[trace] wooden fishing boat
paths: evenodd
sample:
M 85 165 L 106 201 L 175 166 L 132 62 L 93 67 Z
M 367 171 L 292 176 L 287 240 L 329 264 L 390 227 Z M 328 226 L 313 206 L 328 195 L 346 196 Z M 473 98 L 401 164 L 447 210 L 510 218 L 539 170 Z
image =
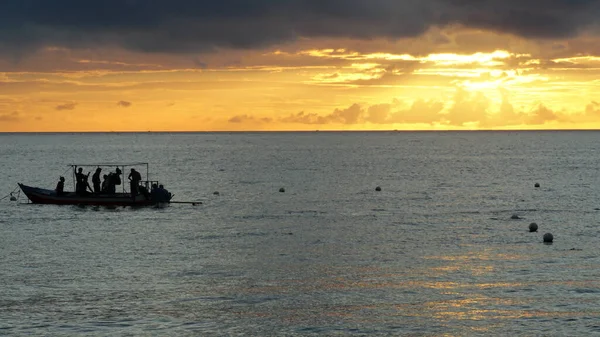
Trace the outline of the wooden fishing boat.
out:
M 79 195 L 74 192 L 66 192 L 63 194 L 57 194 L 55 190 L 52 190 L 29 186 L 19 183 L 19 187 L 32 203 L 39 204 L 75 205 L 91 205 L 114 206 L 148 206 L 156 204 L 151 199 L 147 199 L 144 195 L 138 195 L 133 198 L 130 193 L 100 194 Z
M 70 164 L 73 171 L 73 191 L 68 191 L 58 192 L 54 190 L 30 186 L 20 183 L 18 185 L 31 203 L 38 204 L 73 205 L 127 206 L 150 206 L 167 203 L 171 202 L 172 194 L 167 191 L 163 188 L 157 188 L 153 186 L 159 186 L 159 181 L 148 180 L 149 172 L 149 167 L 148 163 L 136 163 L 124 164 L 103 163 L 99 164 Z M 140 166 L 146 166 L 146 180 L 140 181 L 138 193 L 133 197 L 130 191 L 126 191 L 126 184 L 122 183 L 120 178 L 118 185 L 122 185 L 122 191 L 103 191 L 99 193 L 92 193 L 84 191 L 75 192 L 76 178 L 76 172 L 77 168 L 93 167 L 102 168 L 102 167 L 117 168 L 119 172 L 125 172 L 125 167 L 137 167 Z

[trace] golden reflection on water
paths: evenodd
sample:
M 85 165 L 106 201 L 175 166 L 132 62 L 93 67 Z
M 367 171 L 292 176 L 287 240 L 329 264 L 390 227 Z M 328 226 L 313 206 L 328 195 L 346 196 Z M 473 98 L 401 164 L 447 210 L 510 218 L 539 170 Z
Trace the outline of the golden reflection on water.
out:
M 240 289 L 241 292 L 260 293 L 269 296 L 276 294 L 286 294 L 290 296 L 311 296 L 315 301 L 310 307 L 291 305 L 285 308 L 278 306 L 277 312 L 271 312 L 266 308 L 236 313 L 242 317 L 268 317 L 277 319 L 288 324 L 326 325 L 341 321 L 356 324 L 395 324 L 416 319 L 419 323 L 428 321 L 441 326 L 455 327 L 458 321 L 465 321 L 465 330 L 483 334 L 501 330 L 515 320 L 524 318 L 539 319 L 570 319 L 584 316 L 593 317 L 600 315 L 600 311 L 590 312 L 590 310 L 569 308 L 540 309 L 538 298 L 521 296 L 505 297 L 486 296 L 488 290 L 503 288 L 514 288 L 537 285 L 537 283 L 526 284 L 517 282 L 465 282 L 409 280 L 403 279 L 408 275 L 403 273 L 382 273 L 378 275 L 374 269 L 370 269 L 368 274 L 355 274 L 348 272 L 346 276 L 290 280 L 266 286 Z M 587 282 L 572 282 L 568 285 L 591 285 Z M 387 291 L 373 293 L 369 291 L 387 289 Z M 390 297 L 376 297 L 386 292 Z M 344 304 L 335 302 L 343 298 Z
M 488 261 L 518 261 L 522 260 L 529 259 L 529 257 L 524 255 L 511 253 L 499 252 L 492 250 L 482 250 L 484 251 L 471 252 L 467 254 L 461 255 L 432 255 L 422 257 L 426 260 L 449 261 L 459 262 Z
M 399 268 L 367 266 L 339 268 L 324 266 L 319 270 L 310 270 L 317 277 L 281 280 L 271 283 L 258 284 L 238 291 L 242 293 L 270 296 L 279 294 L 291 297 L 298 296 L 310 298 L 314 301 L 310 308 L 289 306 L 282 311 L 280 306 L 277 312 L 264 311 L 240 313 L 240 315 L 253 315 L 274 317 L 287 323 L 325 322 L 330 324 L 338 320 L 360 324 L 392 324 L 413 319 L 443 326 L 456 327 L 457 321 L 463 321 L 469 326 L 464 328 L 475 333 L 483 334 L 501 330 L 516 319 L 530 318 L 535 319 L 567 319 L 600 315 L 600 312 L 590 312 L 590 305 L 585 305 L 586 309 L 572 307 L 542 309 L 544 300 L 527 295 L 520 290 L 546 287 L 558 292 L 557 288 L 582 289 L 583 292 L 600 289 L 600 281 L 579 281 L 571 279 L 538 280 L 534 278 L 511 280 L 504 279 L 494 280 L 501 266 L 497 261 L 524 260 L 523 255 L 503 253 L 499 254 L 489 251 L 460 255 L 448 256 L 428 256 L 424 258 L 431 262 L 405 269 Z M 335 303 L 342 300 L 344 304 Z M 587 301 L 583 298 L 581 304 Z

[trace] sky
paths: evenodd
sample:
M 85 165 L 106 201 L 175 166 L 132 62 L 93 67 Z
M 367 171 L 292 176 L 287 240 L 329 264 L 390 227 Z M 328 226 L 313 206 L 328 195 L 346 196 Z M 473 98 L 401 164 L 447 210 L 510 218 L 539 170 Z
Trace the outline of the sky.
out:
M 4 0 L 0 2 L 0 132 L 176 131 L 424 130 L 600 129 L 600 0 L 201 0 Z

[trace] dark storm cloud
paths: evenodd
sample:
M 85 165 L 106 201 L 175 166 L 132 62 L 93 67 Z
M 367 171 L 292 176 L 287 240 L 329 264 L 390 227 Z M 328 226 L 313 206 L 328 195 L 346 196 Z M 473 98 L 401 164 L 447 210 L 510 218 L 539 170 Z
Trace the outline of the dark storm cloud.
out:
M 600 1 L 596 0 L 444 0 L 448 6 L 448 12 L 443 14 L 449 23 L 453 21 L 467 26 L 514 34 L 525 37 L 538 38 L 562 38 L 574 35 L 581 29 L 593 24 L 598 24 L 597 12 L 600 7 Z
M 581 29 L 596 23 L 600 0 L 251 0 L 221 0 L 215 1 L 173 0 L 4 0 L 0 4 L 0 49 L 17 54 L 45 46 L 90 48 L 116 46 L 138 51 L 155 52 L 193 52 L 209 50 L 217 47 L 256 48 L 294 40 L 301 37 L 342 37 L 363 39 L 412 37 L 420 35 L 430 27 L 437 25 L 458 24 L 534 38 L 548 38 L 573 36 Z

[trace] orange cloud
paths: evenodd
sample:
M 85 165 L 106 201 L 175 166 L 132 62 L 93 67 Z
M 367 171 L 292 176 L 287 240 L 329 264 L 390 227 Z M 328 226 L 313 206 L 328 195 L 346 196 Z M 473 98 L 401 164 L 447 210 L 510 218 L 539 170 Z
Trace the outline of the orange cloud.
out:
M 13 111 L 15 112 L 0 114 L 0 122 L 16 122 L 20 120 L 21 120 L 22 117 L 20 116 L 19 112 Z
M 600 107 L 596 104 L 600 90 L 600 49 L 594 50 L 600 38 L 590 34 L 563 36 L 547 40 L 530 39 L 500 32 L 454 25 L 432 27 L 421 34 L 394 39 L 378 38 L 364 40 L 347 37 L 315 37 L 267 47 L 244 49 L 227 48 L 197 53 L 148 53 L 111 46 L 104 49 L 50 47 L 25 54 L 16 62 L 0 59 L 0 115 L 5 123 L 0 124 L 0 130 L 123 130 L 214 130 L 377 129 L 576 128 L 600 127 Z M 116 108 L 127 108 L 127 114 Z
M 71 102 L 73 103 L 67 103 L 58 105 L 54 108 L 57 110 L 74 110 L 77 105 L 77 103 Z
M 353 128 L 357 126 L 396 125 L 420 125 L 419 129 L 423 129 L 427 125 L 438 128 L 445 126 L 449 128 L 480 128 L 487 129 L 510 128 L 520 126 L 539 127 L 551 127 L 556 123 L 563 125 L 575 125 L 579 123 L 600 122 L 600 103 L 592 102 L 582 111 L 554 111 L 542 103 L 531 105 L 529 109 L 517 111 L 509 101 L 509 93 L 505 90 L 501 90 L 502 102 L 497 109 L 492 107 L 490 99 L 481 93 L 470 93 L 458 87 L 451 101 L 446 103 L 432 100 L 416 100 L 407 107 L 401 108 L 402 102 L 397 102 L 371 105 L 367 106 L 355 103 L 346 108 L 336 108 L 331 113 L 323 114 L 301 112 L 277 118 L 257 118 L 247 115 L 236 116 L 228 121 L 232 123 L 259 123 L 263 129 L 269 124 L 282 126 L 280 124 L 307 125 L 312 129 L 317 126 L 339 129 L 345 125 Z

